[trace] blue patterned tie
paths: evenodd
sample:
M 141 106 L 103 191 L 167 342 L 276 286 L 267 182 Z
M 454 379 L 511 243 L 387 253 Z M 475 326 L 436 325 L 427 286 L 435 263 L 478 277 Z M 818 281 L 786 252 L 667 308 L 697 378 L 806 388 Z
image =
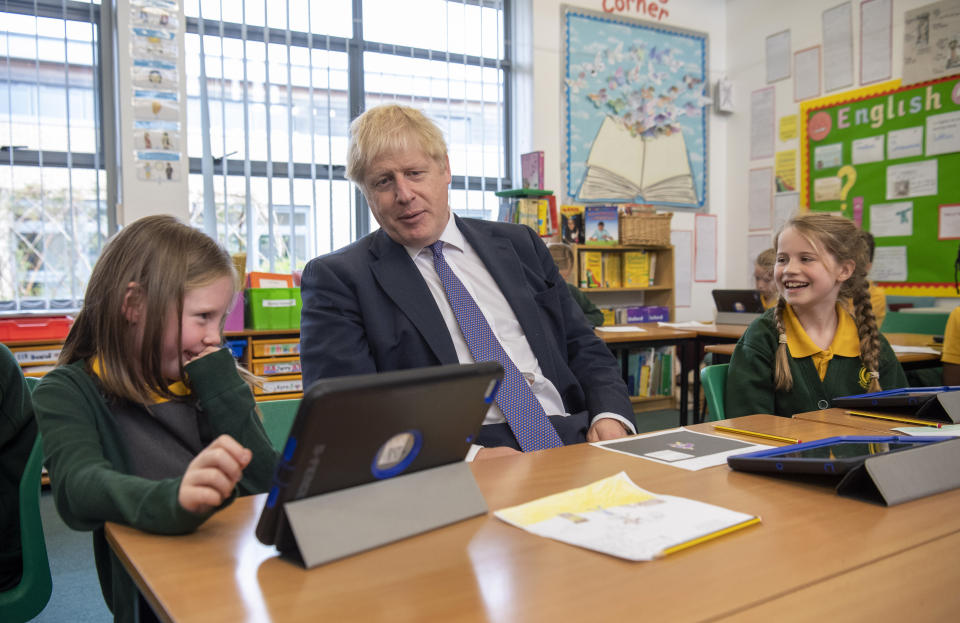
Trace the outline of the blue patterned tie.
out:
M 542 407 L 530 388 L 528 383 L 504 350 L 473 298 L 445 261 L 442 250 L 443 242 L 438 241 L 429 246 L 433 254 L 435 267 L 467 344 L 476 362 L 496 361 L 501 364 L 505 372 L 504 380 L 495 398 L 521 448 L 524 452 L 556 447 L 563 445 Z

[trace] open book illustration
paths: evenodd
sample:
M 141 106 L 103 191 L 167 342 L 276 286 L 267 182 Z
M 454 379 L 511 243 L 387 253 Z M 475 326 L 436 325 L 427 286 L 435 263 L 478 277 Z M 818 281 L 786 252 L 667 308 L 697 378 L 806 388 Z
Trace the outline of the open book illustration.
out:
M 632 133 L 624 124 L 611 116 L 606 116 L 592 144 L 586 164 L 587 169 L 577 197 L 582 201 L 605 200 L 634 200 L 652 203 L 697 203 L 698 199 L 692 174 L 685 140 L 681 131 L 647 137 Z
M 637 486 L 624 471 L 586 486 L 538 499 L 528 503 L 497 511 L 495 515 L 503 521 L 537 535 L 633 561 L 648 561 L 761 522 L 759 517 L 680 497 L 654 494 Z

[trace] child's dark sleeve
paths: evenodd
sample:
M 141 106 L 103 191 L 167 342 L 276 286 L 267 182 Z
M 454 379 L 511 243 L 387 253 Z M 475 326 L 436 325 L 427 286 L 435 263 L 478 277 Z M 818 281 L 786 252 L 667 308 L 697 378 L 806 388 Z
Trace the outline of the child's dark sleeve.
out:
M 726 417 L 730 418 L 761 413 L 776 414 L 776 406 L 773 375 L 775 359 L 773 346 L 758 318 L 737 343 L 729 365 L 725 390 L 724 411 Z

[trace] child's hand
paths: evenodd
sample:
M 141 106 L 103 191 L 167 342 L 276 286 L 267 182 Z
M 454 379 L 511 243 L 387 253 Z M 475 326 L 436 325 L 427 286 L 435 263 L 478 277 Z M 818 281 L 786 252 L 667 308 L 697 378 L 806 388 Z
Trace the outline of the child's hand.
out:
M 190 462 L 182 479 L 178 495 L 178 502 L 185 510 L 195 513 L 203 513 L 222 504 L 231 494 L 238 481 L 242 478 L 243 469 L 251 462 L 252 452 L 224 433 L 203 450 Z
M 205 346 L 203 350 L 194 357 L 189 360 L 194 361 L 209 354 L 217 352 L 223 347 L 219 344 L 209 345 Z

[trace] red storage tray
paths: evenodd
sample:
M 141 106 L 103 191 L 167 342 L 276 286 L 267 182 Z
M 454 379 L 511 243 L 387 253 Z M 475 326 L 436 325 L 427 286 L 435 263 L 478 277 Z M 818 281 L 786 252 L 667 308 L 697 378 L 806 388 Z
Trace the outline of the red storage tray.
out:
M 43 340 L 48 339 L 61 339 L 66 338 L 73 320 L 65 316 L 58 317 L 15 318 L 7 319 L 0 319 L 0 340 L 9 341 Z

